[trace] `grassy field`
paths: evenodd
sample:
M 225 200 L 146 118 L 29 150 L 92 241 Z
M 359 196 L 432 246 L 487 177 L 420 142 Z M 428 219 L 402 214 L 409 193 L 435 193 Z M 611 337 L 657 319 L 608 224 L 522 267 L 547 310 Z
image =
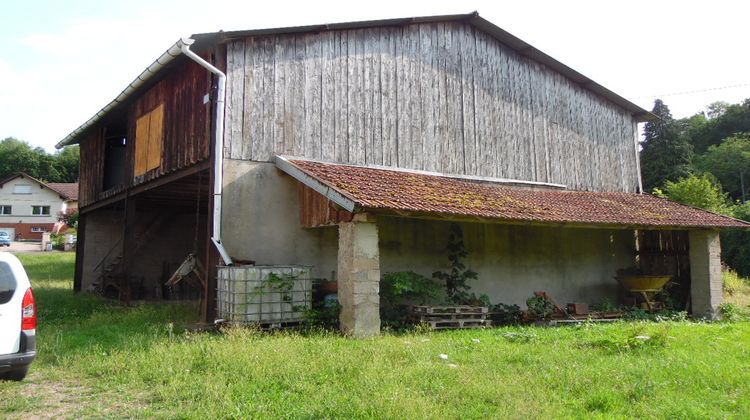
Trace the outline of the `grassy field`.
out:
M 518 327 L 438 333 L 428 332 L 384 336 L 358 342 L 329 333 L 302 334 L 292 333 L 269 334 L 237 329 L 218 334 L 186 332 L 182 326 L 195 320 L 195 307 L 167 304 L 122 308 L 93 297 L 71 294 L 72 254 L 24 254 L 21 256 L 32 278 L 40 307 L 39 358 L 24 383 L 0 383 L 0 417 L 58 416 L 196 418 L 289 417 L 442 418 L 531 417 L 603 417 L 710 418 L 750 416 L 750 322 L 708 324 L 687 322 L 629 323 L 559 328 Z

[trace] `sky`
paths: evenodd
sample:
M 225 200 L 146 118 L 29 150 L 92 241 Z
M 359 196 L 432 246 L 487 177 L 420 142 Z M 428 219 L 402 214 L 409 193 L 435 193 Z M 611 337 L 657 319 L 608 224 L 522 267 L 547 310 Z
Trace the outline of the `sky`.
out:
M 717 0 L 711 1 L 540 1 L 530 0 L 458 1 L 326 1 L 134 0 L 124 1 L 54 0 L 17 1 L 3 0 L 0 9 L 0 139 L 11 136 L 52 151 L 55 144 L 110 102 L 144 69 L 179 38 L 195 33 L 417 16 L 478 12 L 481 16 L 638 105 L 650 110 L 656 97 L 663 99 L 676 118 L 694 115 L 716 100 L 737 103 L 750 96 L 750 56 L 747 52 L 747 20 L 750 2 Z

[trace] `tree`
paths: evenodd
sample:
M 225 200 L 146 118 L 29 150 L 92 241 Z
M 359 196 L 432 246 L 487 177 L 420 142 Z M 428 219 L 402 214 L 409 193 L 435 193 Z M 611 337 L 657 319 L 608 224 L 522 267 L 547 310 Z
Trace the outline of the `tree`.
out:
M 79 154 L 78 146 L 70 146 L 54 154 L 50 154 L 40 147 L 33 148 L 27 143 L 9 136 L 0 142 L 0 180 L 20 172 L 24 172 L 45 182 L 76 182 L 78 178 Z
M 722 259 L 725 263 L 744 277 L 750 276 L 750 232 L 743 230 L 732 230 L 721 231 Z M 732 215 L 738 219 L 750 222 L 750 202 L 737 205 L 732 209 Z
M 710 146 L 705 154 L 696 157 L 696 168 L 702 171 L 711 173 L 716 177 L 721 184 L 724 190 L 736 199 L 744 198 L 745 193 L 750 190 L 746 185 L 743 192 L 743 183 L 750 180 L 750 135 L 735 135 L 724 140 L 721 144 Z
M 692 171 L 691 161 L 692 157 L 692 148 L 689 142 L 681 133 L 680 127 L 672 117 L 667 105 L 657 98 L 652 111 L 659 119 L 647 122 L 644 131 L 644 138 L 640 158 L 644 188 L 648 191 L 661 186 L 667 181 L 674 181 L 689 176 Z
M 655 189 L 655 195 L 666 197 L 670 199 L 684 204 L 722 214 L 728 215 L 732 213 L 732 209 L 728 194 L 723 192 L 721 186 L 716 179 L 710 174 L 704 174 L 702 175 L 693 175 L 683 178 L 676 182 L 666 181 L 663 193 L 660 189 Z
M 708 106 L 708 118 L 705 118 L 703 124 L 699 126 L 694 126 L 685 134 L 696 153 L 704 153 L 711 145 L 719 145 L 725 139 L 740 133 L 750 133 L 750 97 L 743 102 L 739 104 L 714 103 Z
M 39 168 L 40 162 L 39 156 L 27 143 L 11 137 L 0 141 L 0 179 L 3 179 L 21 171 L 28 173 L 34 177 L 37 173 Z
M 64 182 L 74 182 L 78 180 L 79 176 L 79 169 L 80 153 L 78 145 L 72 145 L 64 148 L 55 154 L 55 161 L 59 175 L 67 181 Z

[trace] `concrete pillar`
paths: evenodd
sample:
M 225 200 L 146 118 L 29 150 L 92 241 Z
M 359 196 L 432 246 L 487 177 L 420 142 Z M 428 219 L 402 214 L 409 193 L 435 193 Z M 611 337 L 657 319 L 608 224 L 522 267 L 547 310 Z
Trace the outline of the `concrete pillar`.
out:
M 689 231 L 689 238 L 692 311 L 693 316 L 714 319 L 718 316 L 718 307 L 723 301 L 723 285 L 720 256 L 721 252 L 719 235 L 717 231 L 699 230 L 701 231 Z
M 364 214 L 356 214 L 352 222 L 339 222 L 338 267 L 338 296 L 342 307 L 340 317 L 340 328 L 346 334 L 359 338 L 364 338 L 379 334 L 380 329 L 379 298 L 379 289 L 380 271 L 377 227 L 373 219 Z

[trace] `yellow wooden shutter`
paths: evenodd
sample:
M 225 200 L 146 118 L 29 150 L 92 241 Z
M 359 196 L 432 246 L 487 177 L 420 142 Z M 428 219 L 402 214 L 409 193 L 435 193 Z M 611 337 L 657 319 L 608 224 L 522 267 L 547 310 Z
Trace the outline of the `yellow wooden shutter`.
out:
M 150 112 L 150 126 L 147 165 L 147 170 L 151 170 L 157 168 L 161 165 L 161 161 L 163 138 L 163 125 L 164 105 L 160 104 L 157 108 Z
M 140 176 L 144 174 L 148 171 L 159 167 L 161 163 L 161 159 L 163 139 L 164 104 L 162 104 L 150 112 L 138 118 L 136 122 L 135 158 L 134 173 L 135 176 Z

